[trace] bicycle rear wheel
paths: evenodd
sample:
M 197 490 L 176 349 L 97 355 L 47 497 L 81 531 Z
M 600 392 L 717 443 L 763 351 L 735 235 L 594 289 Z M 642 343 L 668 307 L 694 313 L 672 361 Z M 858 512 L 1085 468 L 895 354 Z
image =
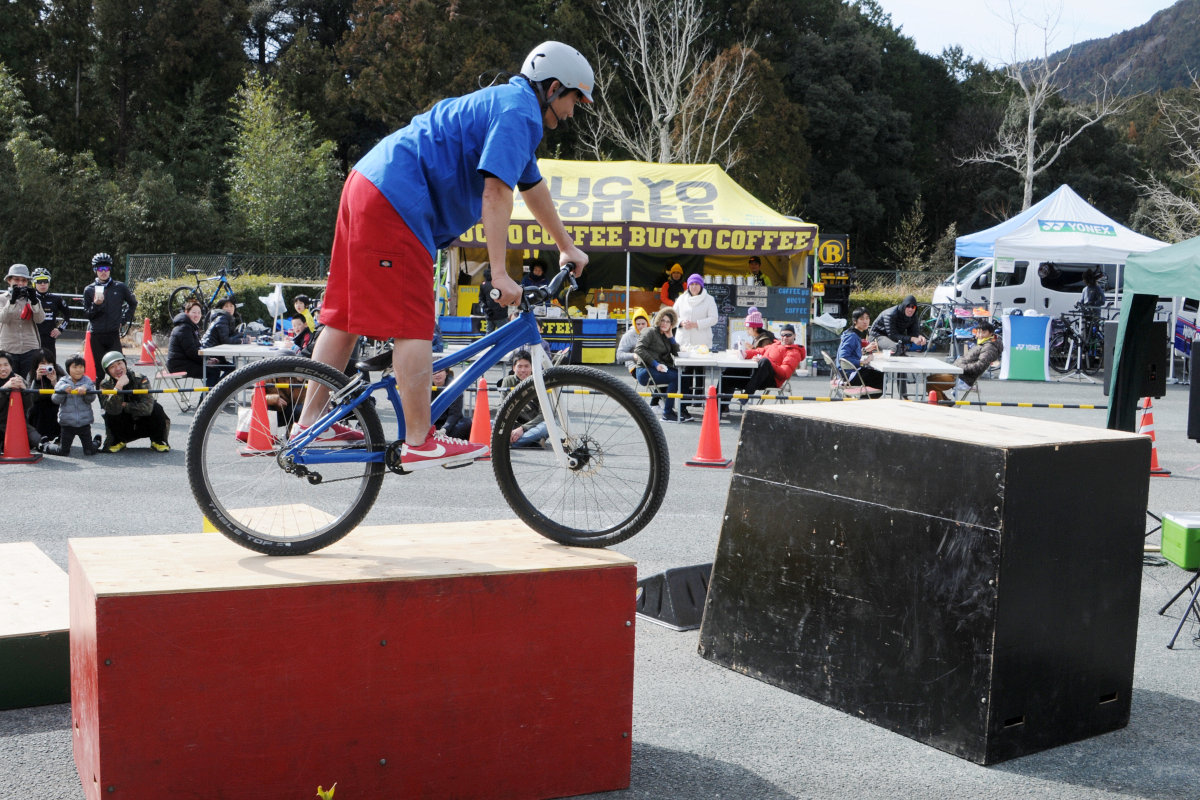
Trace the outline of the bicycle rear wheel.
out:
M 1048 364 L 1056 373 L 1063 374 L 1067 373 L 1073 368 L 1069 362 L 1074 360 L 1075 353 L 1072 347 L 1074 340 L 1066 331 L 1057 331 L 1052 333 L 1049 341 Z
M 282 357 L 252 363 L 228 375 L 209 394 L 196 413 L 187 445 L 186 463 L 191 490 L 205 517 L 224 535 L 246 548 L 271 555 L 299 555 L 320 549 L 342 538 L 364 518 L 378 495 L 385 470 L 383 462 L 348 461 L 303 467 L 294 463 L 284 451 L 288 435 L 303 406 L 307 382 L 314 381 L 335 393 L 350 381 L 343 373 L 323 364 L 299 357 Z M 348 457 L 386 450 L 387 444 L 378 416 L 372 404 L 364 401 L 342 423 L 363 432 L 365 439 L 355 442 L 320 442 L 309 446 L 308 451 L 346 450 Z
M 632 389 L 612 376 L 586 367 L 556 367 L 544 374 L 550 409 L 563 435 L 563 445 L 571 465 L 561 466 L 548 442 L 529 448 L 510 447 L 512 432 L 521 425 L 520 417 L 541 412 L 532 377 L 519 384 L 501 406 L 495 421 L 492 440 L 493 467 L 501 492 L 515 513 L 535 531 L 557 542 L 573 546 L 604 547 L 631 538 L 653 518 L 665 495 L 669 478 L 668 448 L 662 429 L 646 403 Z
M 193 299 L 200 303 L 202 311 L 202 318 L 207 317 L 208 309 L 207 305 L 197 289 L 190 287 L 184 286 L 176 289 L 171 293 L 168 302 L 168 310 L 172 319 L 184 311 L 184 307 L 187 302 Z

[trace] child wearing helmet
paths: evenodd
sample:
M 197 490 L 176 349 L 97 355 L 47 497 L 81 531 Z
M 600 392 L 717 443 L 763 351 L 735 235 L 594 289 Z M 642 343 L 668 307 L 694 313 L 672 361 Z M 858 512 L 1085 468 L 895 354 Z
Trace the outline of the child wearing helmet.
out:
M 592 102 L 593 69 L 576 49 L 557 42 L 544 42 L 529 53 L 519 74 L 506 84 L 490 86 L 463 96 L 444 100 L 380 142 L 353 167 L 343 189 L 334 236 L 329 277 L 319 321 L 324 326 L 312 358 L 343 370 L 360 335 L 394 342 L 392 361 L 406 421 L 406 439 L 400 454 L 405 470 L 470 463 L 489 449 L 434 432 L 429 417 L 434 311 L 432 284 L 434 254 L 482 219 L 490 264 L 505 264 L 514 192 L 519 190 L 526 205 L 560 250 L 560 264 L 573 262 L 578 276 L 587 262 L 559 217 L 535 155 L 545 129 L 556 129 L 572 116 L 577 102 Z M 311 383 L 298 428 L 310 426 L 324 410 L 328 392 Z M 520 287 L 501 269 L 492 280 L 504 306 L 520 302 Z M 359 432 L 333 425 L 328 435 L 346 441 Z

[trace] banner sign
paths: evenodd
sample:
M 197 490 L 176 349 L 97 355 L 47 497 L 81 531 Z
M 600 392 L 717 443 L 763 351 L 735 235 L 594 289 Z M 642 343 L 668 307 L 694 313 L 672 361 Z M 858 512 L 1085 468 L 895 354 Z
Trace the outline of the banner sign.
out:
M 714 165 L 654 164 L 639 162 L 581 162 L 541 159 L 539 165 L 560 218 L 578 247 L 589 252 L 665 252 L 683 255 L 788 255 L 810 251 L 817 245 L 818 226 L 781 215 L 760 202 Z M 538 249 L 554 247 L 553 240 L 533 217 L 518 192 L 514 198 L 513 215 L 507 232 L 509 249 Z M 486 240 L 481 221 L 460 236 L 454 246 L 485 247 Z
M 1062 221 L 1037 219 L 1040 232 L 1057 233 L 1080 233 L 1101 236 L 1117 237 L 1116 226 L 1108 224 L 1089 223 L 1076 221 Z
M 1045 381 L 1047 377 L 1050 326 L 1051 318 L 1039 316 L 1018 316 L 1006 315 L 1003 319 L 1003 348 L 1000 379 L 1030 380 Z

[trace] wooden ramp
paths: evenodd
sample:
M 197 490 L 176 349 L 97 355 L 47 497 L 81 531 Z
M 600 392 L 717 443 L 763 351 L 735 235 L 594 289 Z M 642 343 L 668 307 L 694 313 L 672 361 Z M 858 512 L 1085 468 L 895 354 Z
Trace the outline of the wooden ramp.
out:
M 0 544 L 0 709 L 6 709 L 67 702 L 69 698 L 69 673 L 67 575 L 31 542 Z
M 254 554 L 215 534 L 70 539 L 72 691 L 75 760 L 87 797 L 202 797 L 219 790 L 229 797 L 305 797 L 334 782 L 349 797 L 551 798 L 618 789 L 629 786 L 636 566 L 617 552 L 560 547 L 515 521 L 362 527 L 341 542 L 310 556 L 280 558 Z

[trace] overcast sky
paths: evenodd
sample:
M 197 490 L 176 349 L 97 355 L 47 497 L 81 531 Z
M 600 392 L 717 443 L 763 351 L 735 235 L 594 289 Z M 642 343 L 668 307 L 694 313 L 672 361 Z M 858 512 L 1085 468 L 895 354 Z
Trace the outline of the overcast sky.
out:
M 1008 0 L 879 0 L 882 7 L 891 17 L 893 25 L 915 41 L 919 50 L 937 56 L 945 47 L 959 44 L 968 55 L 993 63 L 1006 63 L 1013 60 L 1013 29 Z M 1019 59 L 1041 55 L 1043 35 L 1039 29 L 1049 27 L 1053 32 L 1049 51 L 1054 52 L 1079 42 L 1109 36 L 1145 23 L 1158 11 L 1173 5 L 1176 0 L 1044 0 L 1038 3 L 1027 0 L 1012 0 L 1012 7 L 1017 13 L 1021 33 Z M 1046 25 L 1047 15 L 1060 11 L 1057 24 Z

